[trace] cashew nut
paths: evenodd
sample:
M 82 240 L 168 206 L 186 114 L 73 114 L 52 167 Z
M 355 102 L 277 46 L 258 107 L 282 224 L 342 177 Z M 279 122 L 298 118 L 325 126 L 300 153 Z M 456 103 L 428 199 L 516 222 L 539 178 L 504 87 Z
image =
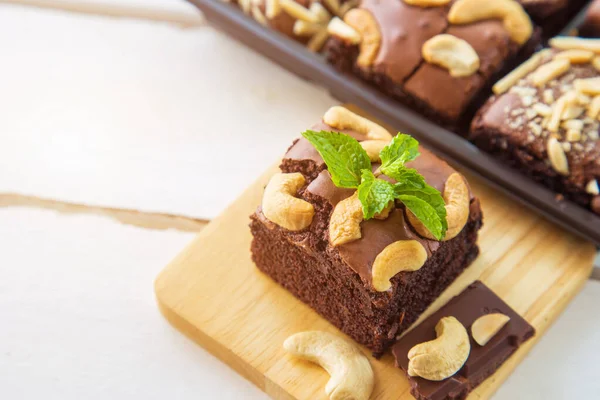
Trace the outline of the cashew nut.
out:
M 347 12 L 344 17 L 344 21 L 358 32 L 362 39 L 359 46 L 359 54 L 357 60 L 357 64 L 362 67 L 369 67 L 373 62 L 378 54 L 382 39 L 378 24 L 372 14 L 364 9 L 356 8 Z
M 473 324 L 471 328 L 472 337 L 480 346 L 484 346 L 507 324 L 510 319 L 510 317 L 500 313 L 495 313 L 491 314 L 488 314 L 478 318 Z
M 468 187 L 463 177 L 459 173 L 455 172 L 446 180 L 443 196 L 444 201 L 446 205 L 446 217 L 448 228 L 443 241 L 447 241 L 452 239 L 460 233 L 468 220 L 470 209 L 470 199 Z M 408 220 L 415 230 L 422 236 L 432 240 L 437 240 L 429 231 L 416 217 L 412 212 L 407 211 Z
M 427 260 L 427 252 L 421 243 L 415 240 L 401 240 L 392 243 L 384 248 L 382 252 L 378 254 L 373 264 L 372 271 L 372 284 L 375 290 L 381 292 L 389 290 L 391 287 L 390 279 L 402 271 L 415 271 L 421 268 Z
M 334 106 L 327 111 L 323 117 L 323 122 L 332 127 L 341 130 L 348 129 L 364 135 L 369 139 L 390 141 L 393 137 L 386 129 L 372 121 L 360 116 L 341 106 Z
M 464 40 L 449 34 L 439 34 L 426 41 L 422 47 L 422 57 L 429 63 L 438 65 L 447 69 L 452 77 L 465 77 L 470 76 L 476 73 L 480 66 L 480 60 L 477 54 L 471 45 Z
M 363 214 L 362 205 L 358 197 L 358 192 L 355 192 L 353 195 L 339 202 L 335 207 L 330 218 L 329 231 L 329 241 L 332 246 L 338 246 L 361 238 L 361 230 L 360 225 L 363 219 Z
M 442 6 L 448 4 L 452 0 L 404 0 L 405 3 L 411 5 L 422 7 L 435 7 Z
M 376 163 L 381 162 L 380 155 L 381 150 L 387 145 L 389 144 L 389 141 L 381 140 L 366 140 L 359 143 L 368 155 L 371 162 Z
M 448 21 L 452 24 L 467 24 L 479 21 L 491 19 L 501 19 L 512 40 L 520 45 L 522 45 L 529 40 L 533 32 L 533 26 L 529 17 L 520 4 L 514 0 L 495 0 L 491 1 L 473 0 L 457 0 L 452 6 L 448 15 Z
M 437 338 L 431 341 L 422 343 L 415 346 L 408 353 L 409 362 L 407 371 L 409 376 L 419 376 L 425 379 L 433 381 L 440 381 L 450 377 L 460 370 L 468 358 L 470 353 L 470 343 L 467 331 L 461 323 L 453 316 L 441 318 L 435 328 Z
M 313 205 L 306 201 L 295 197 L 298 191 L 305 183 L 305 178 L 299 173 L 288 173 L 290 174 L 277 173 L 270 180 L 265 189 L 262 202 L 262 212 L 267 219 L 284 228 L 293 231 L 301 230 L 306 228 L 311 224 L 314 214 L 314 209 Z
M 295 334 L 286 339 L 283 346 L 288 353 L 301 358 L 318 364 L 329 373 L 330 379 L 326 385 L 325 391 L 331 400 L 345 400 L 349 399 L 360 400 L 368 400 L 374 387 L 374 373 L 366 356 L 354 345 L 346 340 L 327 332 L 319 331 L 308 331 Z

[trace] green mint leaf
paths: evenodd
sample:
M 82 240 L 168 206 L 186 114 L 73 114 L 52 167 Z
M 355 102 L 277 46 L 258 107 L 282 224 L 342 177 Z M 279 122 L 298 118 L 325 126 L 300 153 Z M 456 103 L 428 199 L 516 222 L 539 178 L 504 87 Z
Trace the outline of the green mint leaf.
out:
M 364 169 L 370 169 L 371 165 L 370 160 L 366 152 L 361 146 L 357 140 L 350 136 L 334 132 L 306 130 L 302 134 L 316 149 L 324 160 L 331 175 L 333 183 L 338 187 L 345 188 L 358 188 L 361 181 L 361 171 Z
M 362 169 L 362 181 L 358 189 L 358 197 L 362 205 L 364 217 L 367 220 L 372 218 L 377 214 L 383 211 L 386 206 L 392 201 L 394 201 L 395 194 L 394 191 L 394 186 L 389 182 L 381 179 L 377 179 L 370 169 Z
M 408 135 L 398 133 L 387 146 L 382 149 L 380 154 L 382 164 L 379 171 L 393 178 L 392 174 L 403 167 L 405 163 L 413 160 L 419 156 L 418 148 L 419 144 L 417 140 Z
M 447 229 L 447 225 L 445 203 L 441 194 L 438 190 L 426 184 L 421 175 L 419 180 L 413 182 L 407 181 L 403 181 L 394 185 L 395 195 L 424 225 L 432 234 L 436 239 L 440 240 L 445 236 Z M 425 186 L 417 188 L 423 184 Z

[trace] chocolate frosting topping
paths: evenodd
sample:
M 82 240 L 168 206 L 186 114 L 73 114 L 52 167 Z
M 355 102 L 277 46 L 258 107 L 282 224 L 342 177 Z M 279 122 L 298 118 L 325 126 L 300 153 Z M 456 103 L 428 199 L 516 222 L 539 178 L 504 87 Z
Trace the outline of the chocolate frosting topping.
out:
M 443 32 L 447 26 L 446 13 L 447 7 L 437 7 L 425 8 L 407 5 L 403 0 L 363 0 L 360 7 L 370 12 L 378 23 L 382 39 L 380 49 L 374 63 L 376 68 L 379 69 L 396 83 L 402 83 L 418 66 L 422 62 L 421 49 L 424 42 L 434 36 Z

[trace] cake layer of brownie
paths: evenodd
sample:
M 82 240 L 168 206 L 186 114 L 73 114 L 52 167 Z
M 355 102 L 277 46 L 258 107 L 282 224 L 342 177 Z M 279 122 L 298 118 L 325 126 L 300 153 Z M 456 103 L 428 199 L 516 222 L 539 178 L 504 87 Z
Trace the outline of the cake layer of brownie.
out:
M 393 350 L 397 365 L 405 371 L 409 371 L 409 361 L 408 354 L 413 347 L 421 343 L 436 339 L 436 326 L 443 317 L 453 317 L 464 326 L 468 333 L 470 344 L 470 352 L 466 361 L 461 369 L 451 377 L 438 381 L 427 380 L 419 376 L 409 376 L 412 388 L 411 393 L 418 400 L 461 400 L 466 398 L 468 394 L 499 368 L 520 346 L 535 334 L 534 328 L 480 281 L 476 281 L 467 288 L 460 294 L 452 299 L 444 306 L 404 336 L 394 345 Z M 474 338 L 473 325 L 479 318 L 492 313 L 500 314 L 509 318 L 507 322 L 482 346 Z
M 579 29 L 579 34 L 584 37 L 599 38 L 600 36 L 600 0 L 593 0 L 592 4 L 588 8 L 585 19 L 583 23 Z
M 269 220 L 260 206 L 252 218 L 251 223 L 253 260 L 259 268 L 347 334 L 379 355 L 395 341 L 396 336 L 408 328 L 439 295 L 478 255 L 477 234 L 483 222 L 479 202 L 471 193 L 468 220 L 455 238 L 445 241 L 430 240 L 420 235 L 412 226 L 403 207 L 397 204 L 385 219 L 371 219 L 360 222 L 361 238 L 338 245 L 332 245 L 330 239 L 330 220 L 336 206 L 353 195 L 355 189 L 343 189 L 335 186 L 321 156 L 306 139 L 301 138 L 291 146 L 281 164 L 283 174 L 301 173 L 307 183 L 298 191 L 297 196 L 315 207 L 312 222 L 307 228 L 296 231 L 289 230 Z M 427 259 L 422 267 L 415 271 L 400 272 L 391 279 L 391 289 L 379 292 L 373 288 L 372 275 L 374 261 L 386 247 L 400 241 L 418 241 L 426 251 Z M 424 148 L 420 148 L 421 155 L 407 165 L 423 175 L 427 183 L 444 193 L 447 178 L 457 172 Z M 362 140 L 369 138 L 356 130 L 340 129 L 322 122 L 313 126 L 313 130 L 340 131 Z M 377 170 L 379 164 L 374 163 L 372 169 Z
M 600 199 L 597 182 L 600 178 L 600 151 L 599 136 L 600 92 L 581 86 L 590 83 L 596 84 L 600 78 L 598 67 L 599 58 L 593 52 L 578 49 L 594 43 L 587 40 L 565 38 L 550 41 L 561 47 L 572 47 L 564 50 L 549 49 L 539 53 L 519 71 L 527 71 L 527 65 L 532 67 L 505 91 L 492 97 L 476 116 L 472 124 L 470 138 L 479 147 L 495 156 L 561 195 L 600 214 Z M 573 57 L 572 64 L 567 57 Z
M 501 19 L 480 17 L 468 23 L 450 23 L 461 18 L 449 16 L 456 14 L 463 15 L 464 11 L 454 13 L 452 8 L 459 0 L 439 7 L 411 5 L 404 0 L 362 0 L 359 6 L 346 14 L 345 22 L 362 36 L 360 44 L 354 43 L 342 34 L 333 33 L 326 46 L 326 55 L 329 62 L 343 71 L 350 71 L 361 78 L 372 83 L 382 91 L 437 122 L 453 130 L 460 130 L 467 125 L 476 110 L 489 94 L 489 88 L 493 82 L 531 54 L 540 41 L 539 31 L 534 29 L 528 17 L 519 4 L 512 0 L 501 0 L 513 10 L 520 10 L 521 37 L 508 30 Z M 450 35 L 464 47 L 469 46 L 476 57 L 476 65 L 470 73 L 456 74 L 441 66 L 439 62 L 424 57 L 426 43 L 440 35 Z M 445 48 L 446 54 L 438 56 L 442 59 L 454 52 L 456 58 L 463 61 L 467 58 L 460 50 Z

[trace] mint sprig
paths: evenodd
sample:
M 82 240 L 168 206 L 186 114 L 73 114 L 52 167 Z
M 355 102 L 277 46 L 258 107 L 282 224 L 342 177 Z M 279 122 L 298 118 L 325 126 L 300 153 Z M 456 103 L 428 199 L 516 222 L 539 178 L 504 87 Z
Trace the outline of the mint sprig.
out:
M 364 169 L 370 169 L 371 165 L 369 157 L 357 140 L 350 136 L 334 132 L 307 130 L 302 134 L 317 150 L 325 162 L 331 175 L 334 184 L 339 187 L 344 188 L 358 188 L 361 181 L 361 171 Z
M 308 130 L 302 134 L 316 149 L 324 159 L 335 185 L 344 188 L 356 188 L 362 205 L 364 218 L 368 220 L 380 213 L 393 201 L 401 201 L 431 233 L 436 239 L 441 240 L 445 235 L 447 227 L 445 204 L 440 192 L 426 183 L 424 177 L 415 170 L 405 166 L 406 163 L 419 157 L 418 141 L 411 137 L 400 133 L 386 146 L 380 151 L 381 165 L 374 174 L 369 157 L 358 141 L 350 136 L 333 132 Z M 382 173 L 395 180 L 394 184 L 377 177 L 377 173 Z

